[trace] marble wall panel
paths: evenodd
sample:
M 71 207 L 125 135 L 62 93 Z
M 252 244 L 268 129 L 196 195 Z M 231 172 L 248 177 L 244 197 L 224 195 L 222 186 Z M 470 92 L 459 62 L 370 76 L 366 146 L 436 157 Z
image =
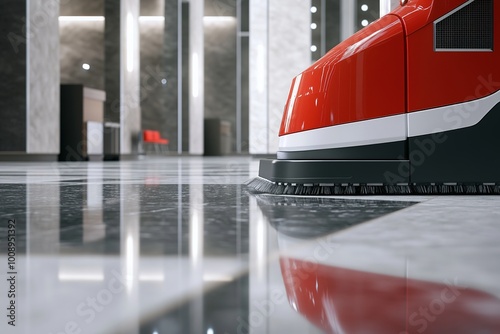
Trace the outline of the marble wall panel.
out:
M 205 16 L 229 16 L 236 17 L 236 0 L 205 0 Z
M 164 13 L 165 0 L 140 0 L 140 15 L 143 16 L 162 16 Z
M 165 0 L 165 6 L 164 11 L 165 21 L 163 37 L 163 48 L 158 51 L 162 51 L 162 64 L 163 68 L 161 72 L 167 81 L 163 88 L 163 93 L 165 104 L 163 109 L 165 120 L 163 124 L 162 129 L 165 134 L 170 140 L 170 148 L 176 152 L 178 145 L 178 125 L 179 103 L 179 63 L 178 59 L 179 51 L 179 38 L 178 34 L 179 30 L 179 0 Z
M 26 28 L 25 24 L 26 20 L 26 1 L 12 0 L 5 0 L 0 2 L 0 44 L 0 75 L 2 79 L 0 82 L 0 152 L 22 152 L 26 150 L 26 132 L 27 128 L 26 107 L 27 82 L 26 69 Z
M 86 1 L 78 0 L 59 0 L 60 4 L 60 15 L 65 16 L 104 16 L 104 0 L 84 0 Z
M 29 0 L 31 1 L 3 1 L 0 6 L 0 22 L 1 35 L 7 37 L 0 40 L 0 54 L 2 61 L 0 72 L 4 78 L 3 85 L 0 89 L 0 107 L 2 119 L 0 133 L 0 151 L 45 154 L 57 154 L 59 150 L 59 40 L 58 27 L 59 5 L 57 1 Z
M 189 146 L 190 142 L 190 108 L 189 104 L 190 100 L 190 91 L 189 87 L 190 73 L 189 61 L 190 55 L 189 49 L 190 43 L 189 39 L 190 15 L 189 3 L 183 1 L 182 6 L 182 81 L 182 152 L 189 152 L 190 150 Z
M 178 42 L 178 0 L 169 0 L 163 1 L 152 0 L 141 2 L 141 13 L 151 15 L 165 15 L 165 22 L 141 20 L 140 24 L 141 80 L 141 120 L 143 129 L 151 129 L 160 131 L 162 136 L 170 140 L 169 149 L 177 152 L 178 130 L 178 66 L 177 62 Z
M 61 83 L 66 84 L 78 83 L 94 89 L 104 90 L 104 22 L 91 22 L 77 21 L 75 22 L 60 22 L 59 33 L 60 31 L 60 54 L 61 76 Z M 90 70 L 84 70 L 81 66 L 85 63 L 90 64 Z
M 170 139 L 170 135 L 167 135 L 167 130 L 164 128 L 167 123 L 167 115 L 165 101 L 166 85 L 162 84 L 161 80 L 167 78 L 164 74 L 162 51 L 163 50 L 164 26 L 163 22 L 140 22 L 140 31 L 141 75 L 141 120 L 143 129 L 149 129 L 161 131 L 163 137 Z
M 241 107 L 241 139 L 242 137 L 241 149 L 243 153 L 248 153 L 250 145 L 249 138 L 249 77 L 250 73 L 249 68 L 249 37 L 243 37 L 241 45 L 242 46 L 241 75 L 241 90 L 242 88 L 241 97 L 242 102 Z
M 104 119 L 107 122 L 115 122 L 120 123 L 120 84 L 121 76 L 120 65 L 121 64 L 120 33 L 121 29 L 120 0 L 105 0 L 105 31 L 104 35 L 105 55 L 105 60 L 104 64 L 105 74 L 104 86 L 107 94 L 105 106 Z
M 332 48 L 341 42 L 340 35 L 340 0 L 327 0 L 325 11 L 326 9 L 325 32 L 325 51 L 328 52 Z
M 205 118 L 217 118 L 224 121 L 229 121 L 231 125 L 231 151 L 236 151 L 236 53 L 236 18 L 232 17 L 225 17 L 222 19 L 214 17 L 204 19 L 205 43 Z

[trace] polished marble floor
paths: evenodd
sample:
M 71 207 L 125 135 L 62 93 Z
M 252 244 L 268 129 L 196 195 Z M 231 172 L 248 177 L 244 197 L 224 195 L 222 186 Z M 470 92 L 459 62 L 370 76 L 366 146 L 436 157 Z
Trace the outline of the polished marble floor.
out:
M 258 160 L 247 157 L 208 158 L 194 157 L 148 158 L 137 161 L 74 163 L 0 163 L 0 255 L 0 333 L 60 334 L 87 333 L 133 334 L 140 333 L 204 334 L 359 333 L 458 333 L 491 334 L 500 332 L 500 196 L 474 196 L 330 197 L 314 198 L 259 195 L 248 193 L 242 182 L 257 175 Z

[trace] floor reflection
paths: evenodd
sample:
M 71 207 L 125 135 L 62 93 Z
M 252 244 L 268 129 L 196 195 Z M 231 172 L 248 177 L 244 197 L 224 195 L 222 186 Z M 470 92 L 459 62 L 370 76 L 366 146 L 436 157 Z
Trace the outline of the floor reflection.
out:
M 244 333 L 261 334 L 302 333 L 498 333 L 500 314 L 500 275 L 498 237 L 500 233 L 500 201 L 493 197 L 389 198 L 302 198 L 248 194 L 242 183 L 256 173 L 256 161 L 249 158 L 223 159 L 180 158 L 101 164 L 0 165 L 0 217 L 5 222 L 12 218 L 17 220 L 18 311 L 19 321 L 15 331 L 0 321 L 0 333 L 54 333 L 76 332 L 97 334 L 178 333 Z M 0 255 L 6 256 L 7 226 L 0 223 Z M 6 305 L 7 280 L 0 280 L 0 305 Z
M 28 177 L 19 184 L 5 184 L 0 187 L 0 216 L 4 219 L 15 219 L 19 222 L 17 243 L 20 266 L 19 280 L 22 292 L 19 296 L 20 312 L 27 318 L 36 313 L 38 322 L 22 322 L 20 331 L 59 332 L 67 327 L 79 331 L 98 333 L 139 333 L 140 321 L 189 299 L 196 305 L 190 312 L 192 332 L 203 327 L 202 321 L 205 308 L 202 302 L 205 289 L 226 284 L 233 281 L 248 269 L 249 234 L 248 197 L 244 192 L 242 184 L 164 184 L 160 178 L 147 177 L 144 183 L 128 182 L 124 180 L 105 178 L 100 174 L 83 170 L 83 175 L 59 182 L 41 183 L 29 183 Z M 5 253 L 7 239 L 2 237 L 0 255 Z M 0 229 L 1 236 L 6 236 L 7 229 L 2 225 Z M 57 309 L 58 317 L 50 316 Z
M 280 261 L 282 273 L 290 303 L 295 310 L 327 333 L 436 333 L 500 333 L 500 320 L 498 311 L 500 310 L 500 299 L 494 295 L 460 285 L 452 280 L 441 283 L 417 280 L 406 277 L 397 277 L 325 265 L 319 263 L 282 257 Z
M 41 191 L 35 191 L 34 186 L 30 187 L 31 195 L 26 196 L 26 185 L 6 185 L 1 189 L 4 196 L 0 213 L 4 217 L 12 217 L 24 222 L 28 213 L 36 222 L 32 228 L 40 228 L 39 233 L 31 233 L 30 240 L 32 246 L 37 245 L 37 253 L 77 252 L 81 254 L 121 254 L 123 250 L 120 245 L 126 242 L 126 238 L 122 240 L 122 234 L 128 234 L 135 239 L 137 234 L 141 255 L 190 255 L 195 257 L 210 256 L 229 256 L 248 253 L 249 197 L 244 193 L 242 185 L 177 185 L 161 184 L 151 185 L 89 184 L 84 182 L 77 184 L 73 181 L 69 184 L 62 182 L 57 186 L 53 186 L 49 194 L 45 193 L 47 185 L 39 185 Z M 54 249 L 42 249 L 47 245 L 56 245 Z M 30 199 L 29 207 L 25 202 Z M 42 227 L 40 221 L 46 222 Z M 49 206 L 48 200 L 54 203 Z
M 232 282 L 225 283 L 202 295 L 197 296 L 180 307 L 156 318 L 141 326 L 141 333 L 167 332 L 174 333 L 285 333 L 286 324 L 276 322 L 278 315 L 283 313 L 293 316 L 293 304 L 288 304 L 287 300 L 293 301 L 292 295 L 287 295 L 290 289 L 284 290 L 283 279 L 279 272 L 279 263 L 268 259 L 270 254 L 279 250 L 277 244 L 281 235 L 296 238 L 296 240 L 312 240 L 399 210 L 412 206 L 415 202 L 353 200 L 345 199 L 318 199 L 272 196 L 259 196 L 250 195 L 244 201 L 250 204 L 250 239 L 255 241 L 249 248 L 250 271 Z M 204 311 L 195 315 L 191 312 L 200 306 Z M 316 327 L 302 323 L 310 331 L 314 331 Z M 287 331 L 291 333 L 302 333 L 299 331 Z M 302 287 L 296 287 L 301 291 Z M 192 328 L 197 325 L 196 330 Z
M 340 334 L 347 333 L 396 333 L 400 334 L 427 333 L 435 334 L 448 333 L 500 333 L 500 290 L 493 286 L 493 280 L 500 278 L 499 266 L 491 266 L 491 260 L 499 255 L 498 248 L 492 249 L 485 238 L 484 248 L 444 247 L 425 249 L 418 234 L 405 239 L 406 246 L 387 245 L 379 241 L 377 235 L 367 236 L 361 227 L 343 234 L 320 233 L 320 238 L 311 240 L 310 233 L 300 233 L 300 229 L 287 229 L 275 224 L 280 252 L 279 263 L 289 305 L 299 314 L 326 333 Z M 444 240 L 450 231 L 448 226 L 436 225 L 425 228 L 437 240 Z M 389 226 L 380 220 L 366 226 L 382 235 Z M 351 210 L 347 210 L 346 215 L 348 225 L 332 226 L 330 231 L 337 231 L 356 222 L 356 217 L 350 217 Z M 383 211 L 392 205 L 406 207 L 404 203 L 389 203 L 377 202 Z M 348 207 L 359 205 L 361 201 L 339 205 Z M 324 222 L 307 225 L 311 228 L 324 226 Z M 410 230 L 415 227 L 405 225 L 405 229 Z M 496 224 L 496 231 L 500 233 L 500 226 Z M 311 241 L 305 245 L 303 239 Z M 455 268 L 449 263 L 457 263 Z
M 345 229 L 411 206 L 417 203 L 410 201 L 392 201 L 349 199 L 297 197 L 285 196 L 256 195 L 256 197 L 259 208 L 264 214 L 268 222 L 278 231 L 283 234 L 294 237 L 303 238 L 313 238 L 340 231 Z

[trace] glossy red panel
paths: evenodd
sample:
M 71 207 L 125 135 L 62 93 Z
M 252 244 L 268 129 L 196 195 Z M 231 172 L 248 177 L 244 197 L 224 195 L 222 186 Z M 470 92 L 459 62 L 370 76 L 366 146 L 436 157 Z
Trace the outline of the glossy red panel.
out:
M 386 116 L 405 113 L 405 44 L 402 24 L 398 17 L 392 15 L 388 15 L 362 30 L 337 46 L 295 79 L 292 84 L 288 101 L 287 101 L 280 131 L 280 135 Z
M 394 14 L 403 19 L 407 35 L 412 34 L 423 27 L 455 9 L 468 1 L 469 0 L 408 0 L 407 4 L 399 7 L 392 12 Z
M 409 0 L 406 5 L 398 8 L 391 14 L 377 21 L 337 46 L 294 80 L 286 106 L 280 130 L 280 135 L 398 114 L 428 109 L 475 100 L 490 95 L 500 89 L 500 53 L 495 51 L 436 51 L 434 47 L 434 22 L 466 3 L 466 0 Z M 494 50 L 500 45 L 500 29 L 498 23 L 494 29 L 499 32 L 494 34 Z M 500 14 L 500 8 L 497 3 L 494 7 L 496 19 Z
M 500 89 L 500 54 L 497 50 L 500 45 L 500 26 L 496 23 L 494 37 L 494 51 L 445 51 L 434 51 L 434 19 L 428 24 L 408 37 L 408 108 L 409 112 L 422 110 L 474 100 L 490 95 Z M 498 2 L 495 6 L 495 18 L 500 17 L 500 7 Z
M 296 259 L 280 258 L 282 273 L 289 301 L 294 308 L 311 322 L 328 333 L 341 334 L 345 333 L 400 334 L 415 334 L 420 333 L 437 334 L 450 333 L 459 334 L 482 333 L 500 333 L 500 300 L 495 296 L 475 289 L 458 286 L 452 281 L 437 283 L 329 266 Z

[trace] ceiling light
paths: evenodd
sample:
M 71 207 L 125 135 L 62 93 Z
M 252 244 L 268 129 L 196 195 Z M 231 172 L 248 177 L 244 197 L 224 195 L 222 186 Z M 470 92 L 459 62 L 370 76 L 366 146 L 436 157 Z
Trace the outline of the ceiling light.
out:
M 311 13 L 316 13 L 317 11 L 317 7 L 313 6 L 310 8 Z
M 317 24 L 315 23 L 311 23 L 311 29 L 315 30 L 317 28 Z
M 163 16 L 140 16 L 139 19 L 140 22 L 163 22 L 165 21 L 165 17 Z
M 316 45 L 312 45 L 310 49 L 311 49 L 312 52 L 316 52 L 317 50 L 317 46 Z
M 62 22 L 74 22 L 78 21 L 83 22 L 104 22 L 105 19 L 104 16 L 59 16 L 59 21 Z
M 234 278 L 231 276 L 226 275 L 210 274 L 209 275 L 208 273 L 203 275 L 203 280 L 207 282 L 229 282 L 233 281 Z
M 361 6 L 361 10 L 365 12 L 369 9 L 368 5 L 364 4 Z
M 363 27 L 366 27 L 369 23 L 369 21 L 365 19 L 364 21 L 363 19 L 361 23 Z
M 90 70 L 90 65 L 86 63 L 84 63 L 83 65 L 82 63 L 82 68 L 87 71 Z

